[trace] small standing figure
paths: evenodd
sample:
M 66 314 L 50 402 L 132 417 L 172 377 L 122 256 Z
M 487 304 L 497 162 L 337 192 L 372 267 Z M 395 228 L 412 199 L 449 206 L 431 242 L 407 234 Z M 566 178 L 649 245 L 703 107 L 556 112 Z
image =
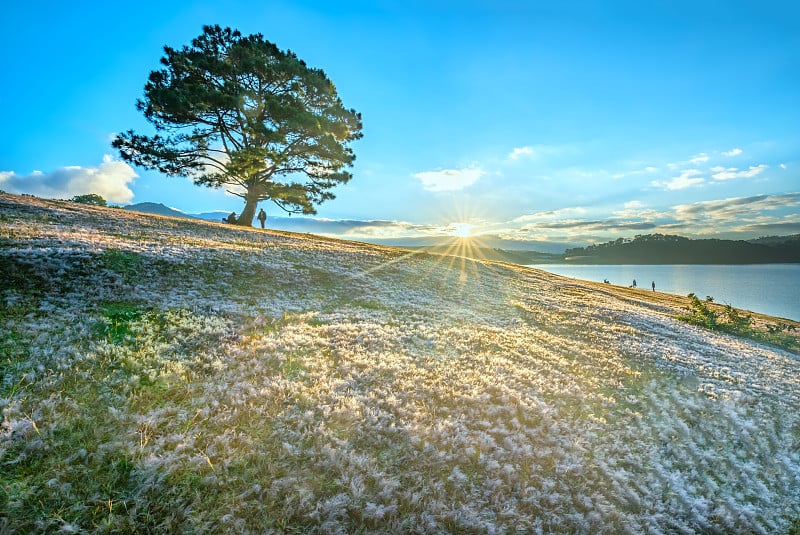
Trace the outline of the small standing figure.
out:
M 656 286 L 654 281 L 652 281 L 651 285 L 652 287 L 652 291 L 655 292 L 655 288 Z
M 266 228 L 265 227 L 265 222 L 267 218 L 267 216 L 265 212 L 262 207 L 259 212 L 257 216 L 257 218 L 259 221 L 262 229 Z
M 635 288 L 637 287 L 637 283 L 635 279 L 632 282 L 632 287 Z

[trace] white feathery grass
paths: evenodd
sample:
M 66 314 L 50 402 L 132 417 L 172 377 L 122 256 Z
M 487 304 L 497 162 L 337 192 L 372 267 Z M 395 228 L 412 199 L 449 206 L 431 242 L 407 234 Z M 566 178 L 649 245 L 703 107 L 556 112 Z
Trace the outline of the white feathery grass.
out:
M 304 236 L 250 230 L 0 195 L 0 260 L 19 284 L 1 289 L 0 329 L 10 334 L 3 344 L 0 444 L 4 494 L 0 499 L 0 517 L 19 519 L 22 530 L 103 531 L 145 530 L 254 532 L 510 532 L 672 533 L 705 531 L 771 533 L 797 529 L 800 516 L 800 395 L 795 354 L 679 323 L 671 314 L 535 270 L 470 261 L 451 263 L 440 257 Z

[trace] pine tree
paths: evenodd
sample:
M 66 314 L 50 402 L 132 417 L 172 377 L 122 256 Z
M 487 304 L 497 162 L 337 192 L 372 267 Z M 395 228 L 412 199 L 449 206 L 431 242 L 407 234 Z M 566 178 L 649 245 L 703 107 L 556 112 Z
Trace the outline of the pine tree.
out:
M 335 197 L 329 190 L 352 179 L 352 174 L 345 170 L 356 159 L 349 143 L 362 137 L 360 113 L 344 107 L 334 85 L 322 70 L 309 67 L 291 51 L 283 51 L 259 34 L 243 37 L 239 31 L 217 26 L 205 26 L 201 35 L 179 51 L 166 46 L 161 69 L 151 72 L 142 99 L 137 101 L 137 107 L 158 132 L 152 136 L 138 134 L 131 130 L 117 136 L 113 143 L 126 161 L 173 176 L 188 176 L 198 185 L 223 188 L 244 199 L 245 205 L 237 223 L 250 226 L 260 201 L 270 200 L 288 213 L 315 214 L 315 205 Z

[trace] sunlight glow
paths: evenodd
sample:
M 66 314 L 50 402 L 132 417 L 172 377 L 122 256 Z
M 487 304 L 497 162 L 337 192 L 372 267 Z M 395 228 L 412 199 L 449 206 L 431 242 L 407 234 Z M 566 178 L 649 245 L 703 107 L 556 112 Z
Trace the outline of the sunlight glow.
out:
M 473 225 L 466 223 L 452 223 L 449 227 L 450 231 L 450 235 L 460 238 L 467 238 L 471 237 Z

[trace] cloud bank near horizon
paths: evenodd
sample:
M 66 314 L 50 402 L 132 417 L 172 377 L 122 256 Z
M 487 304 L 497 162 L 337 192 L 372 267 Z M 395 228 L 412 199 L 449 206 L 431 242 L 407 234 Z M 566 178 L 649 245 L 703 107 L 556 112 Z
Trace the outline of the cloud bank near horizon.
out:
M 0 171 L 0 189 L 17 194 L 30 194 L 46 198 L 57 198 L 68 199 L 78 195 L 97 193 L 109 202 L 124 204 L 129 203 L 135 195 L 130 187 L 138 176 L 132 167 L 125 162 L 114 160 L 111 156 L 105 155 L 102 163 L 95 167 L 67 166 L 48 172 L 34 171 L 27 175 L 19 175 L 12 171 Z
M 696 238 L 714 236 L 729 239 L 747 239 L 768 233 L 790 234 L 800 232 L 800 214 L 795 210 L 800 204 L 800 191 L 785 194 L 738 197 L 674 205 L 666 209 L 655 209 L 637 201 L 626 202 L 621 210 L 614 212 L 608 217 L 574 217 L 588 212 L 584 207 L 564 208 L 556 211 L 542 212 L 516 218 L 501 232 L 507 239 L 523 241 L 534 237 L 538 240 L 587 243 L 608 241 L 612 237 L 631 237 L 636 234 L 650 233 L 677 234 Z

